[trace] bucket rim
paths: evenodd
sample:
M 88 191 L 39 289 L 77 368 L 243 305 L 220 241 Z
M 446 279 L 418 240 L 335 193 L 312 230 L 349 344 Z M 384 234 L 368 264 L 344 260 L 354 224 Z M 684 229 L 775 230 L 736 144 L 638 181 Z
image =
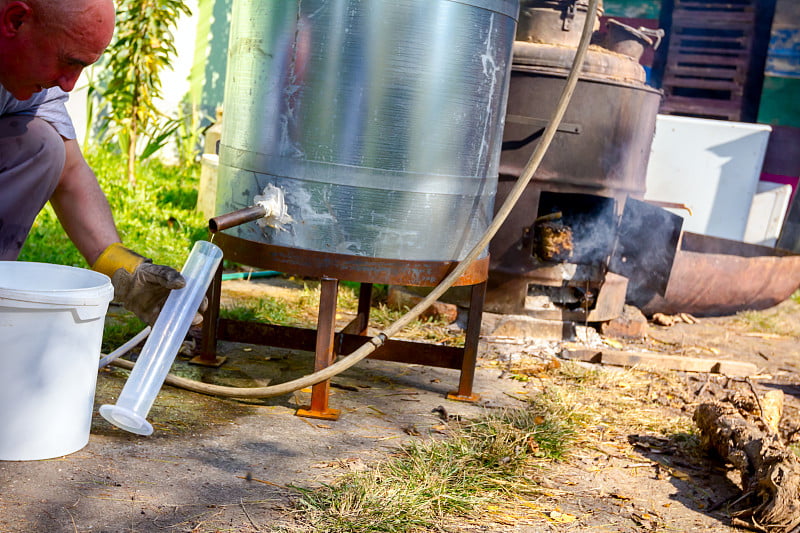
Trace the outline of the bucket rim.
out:
M 0 275 L 0 300 L 25 303 L 44 304 L 67 306 L 91 306 L 106 305 L 113 299 L 114 289 L 109 277 L 104 274 L 83 268 L 49 263 L 18 261 L 0 261 L 0 274 L 18 269 L 37 269 L 51 274 L 55 271 L 78 273 L 85 279 L 91 280 L 88 286 L 60 289 L 45 289 L 27 288 L 23 289 L 3 286 L 6 282 L 5 276 Z

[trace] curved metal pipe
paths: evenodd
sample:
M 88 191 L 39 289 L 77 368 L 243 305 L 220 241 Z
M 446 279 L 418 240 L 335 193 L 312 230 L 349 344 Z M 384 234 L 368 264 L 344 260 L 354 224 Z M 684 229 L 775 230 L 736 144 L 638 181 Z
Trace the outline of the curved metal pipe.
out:
M 263 206 L 259 205 L 254 205 L 209 219 L 208 225 L 210 233 L 215 233 L 249 222 L 257 220 L 266 216 L 267 212 Z

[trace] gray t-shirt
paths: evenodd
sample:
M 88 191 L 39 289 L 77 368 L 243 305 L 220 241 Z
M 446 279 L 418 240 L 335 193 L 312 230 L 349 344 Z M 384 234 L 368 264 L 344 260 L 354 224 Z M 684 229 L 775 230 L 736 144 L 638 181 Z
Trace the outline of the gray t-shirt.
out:
M 76 133 L 71 120 L 67 112 L 65 104 L 68 99 L 68 94 L 56 86 L 34 94 L 30 99 L 23 101 L 17 100 L 4 88 L 0 85 L 0 116 L 10 115 L 14 114 L 36 116 L 50 123 L 62 137 L 69 139 L 76 139 Z

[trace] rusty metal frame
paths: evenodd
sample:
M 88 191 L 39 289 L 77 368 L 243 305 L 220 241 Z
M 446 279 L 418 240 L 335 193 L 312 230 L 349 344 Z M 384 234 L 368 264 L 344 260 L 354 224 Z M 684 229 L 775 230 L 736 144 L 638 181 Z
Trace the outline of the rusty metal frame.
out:
M 430 287 L 435 286 L 455 268 L 457 261 L 408 261 L 345 255 L 277 246 L 247 240 L 221 233 L 215 233 L 215 242 L 223 251 L 225 259 L 255 267 L 321 279 L 321 296 L 316 330 L 219 318 L 222 276 L 221 266 L 208 290 L 209 305 L 204 318 L 200 352 L 193 362 L 217 367 L 222 362 L 216 353 L 217 340 L 225 340 L 315 352 L 315 371 L 323 369 L 333 363 L 338 355 L 349 354 L 370 339 L 366 337 L 373 283 Z M 475 261 L 457 281 L 454 286 L 472 286 L 464 348 L 389 339 L 368 357 L 375 359 L 461 370 L 458 389 L 448 394 L 448 398 L 461 401 L 477 401 L 480 397 L 472 391 L 477 356 L 481 319 L 485 297 L 489 260 L 488 256 Z M 339 332 L 334 331 L 339 280 L 360 282 L 357 316 Z M 299 416 L 337 420 L 339 411 L 328 406 L 330 382 L 325 381 L 312 387 L 311 404 L 297 411 Z

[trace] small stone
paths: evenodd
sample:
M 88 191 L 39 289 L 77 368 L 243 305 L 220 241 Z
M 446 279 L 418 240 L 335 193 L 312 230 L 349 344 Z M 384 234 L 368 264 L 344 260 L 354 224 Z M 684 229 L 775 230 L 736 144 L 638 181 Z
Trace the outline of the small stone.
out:
M 575 325 L 571 322 L 567 322 L 539 319 L 523 315 L 507 315 L 497 321 L 497 324 L 492 332 L 492 336 L 533 339 L 554 340 L 571 340 L 575 338 Z
M 648 329 L 648 324 L 647 319 L 639 309 L 633 306 L 625 305 L 620 316 L 609 321 L 601 323 L 600 329 L 602 334 L 608 337 L 636 339 L 640 339 L 646 336 Z

